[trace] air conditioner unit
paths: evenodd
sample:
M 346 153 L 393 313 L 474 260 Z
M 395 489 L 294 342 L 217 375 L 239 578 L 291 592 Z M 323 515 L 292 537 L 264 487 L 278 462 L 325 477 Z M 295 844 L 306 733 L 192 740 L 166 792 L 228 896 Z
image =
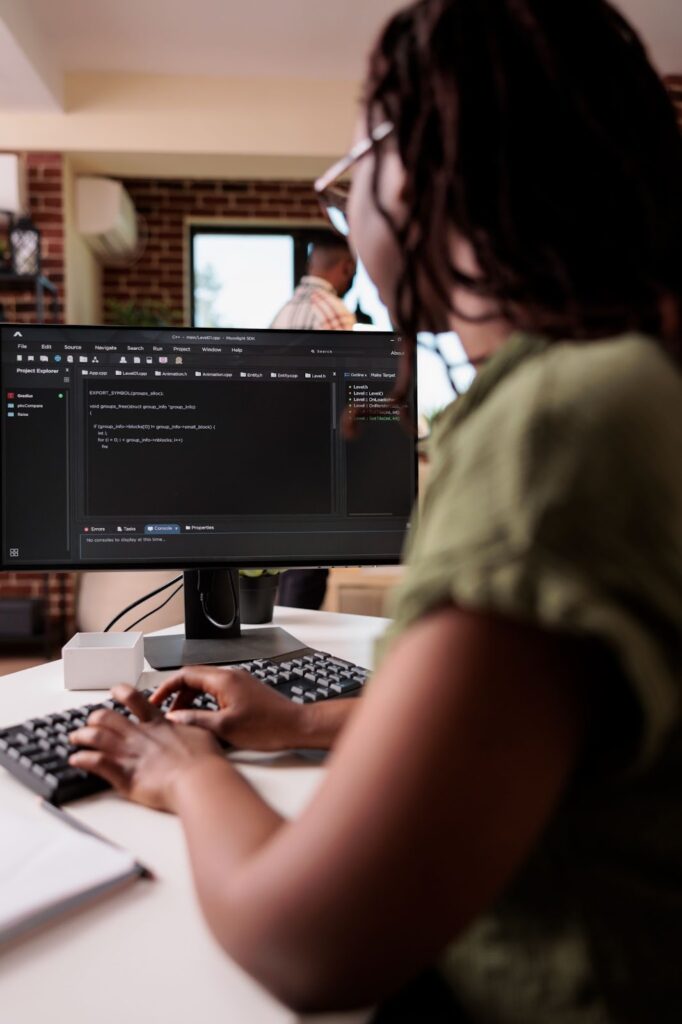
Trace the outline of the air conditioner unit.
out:
M 130 197 L 120 182 L 109 178 L 83 176 L 76 179 L 76 221 L 78 229 L 94 252 L 105 262 L 122 260 L 133 255 L 137 247 L 138 239 L 136 211 Z

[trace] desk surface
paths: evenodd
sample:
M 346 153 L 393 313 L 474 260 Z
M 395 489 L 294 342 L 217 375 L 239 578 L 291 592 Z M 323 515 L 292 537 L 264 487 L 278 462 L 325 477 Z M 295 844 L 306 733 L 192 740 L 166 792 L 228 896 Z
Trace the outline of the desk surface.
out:
M 202 919 L 195 896 L 181 829 L 176 818 L 133 805 L 108 792 L 69 805 L 68 811 L 96 831 L 134 853 L 157 876 L 153 882 L 144 881 L 22 943 L 0 956 L 0 1018 L 4 1024 L 36 1024 L 45 1020 L 61 1024 L 76 1020 L 106 1024 L 180 1024 L 221 1021 L 237 1024 L 282 1024 L 298 1019 L 242 972 L 217 946 Z M 306 644 L 371 668 L 373 643 L 387 624 L 385 619 L 278 608 L 274 620 Z M 0 727 L 54 711 L 101 699 L 101 692 L 64 690 L 60 660 L 0 678 Z M 268 802 L 287 817 L 300 812 L 319 782 L 324 770 L 294 755 L 264 756 L 246 755 L 239 767 Z M 26 806 L 37 799 L 0 768 L 0 805 L 7 808 Z M 324 1015 L 325 1024 L 365 1021 L 366 1014 Z M 139 687 L 152 686 L 167 673 L 146 672 Z

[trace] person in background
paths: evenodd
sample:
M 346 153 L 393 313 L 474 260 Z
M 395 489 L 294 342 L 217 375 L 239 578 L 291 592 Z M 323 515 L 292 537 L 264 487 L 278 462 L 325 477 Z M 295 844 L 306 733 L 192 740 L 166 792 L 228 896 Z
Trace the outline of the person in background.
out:
M 98 772 L 127 797 L 180 816 L 201 906 L 222 948 L 281 999 L 300 1009 L 338 1009 L 383 1001 L 378 1020 L 416 1024 L 680 1024 L 682 1007 L 682 140 L 669 97 L 631 26 L 606 0 L 421 0 L 393 16 L 372 52 L 354 147 L 316 186 L 336 224 L 349 227 L 354 246 L 401 333 L 408 353 L 397 400 L 405 393 L 418 330 L 456 330 L 478 373 L 468 392 L 445 409 L 432 438 L 430 478 L 408 546 L 407 568 L 376 669 L 361 699 L 296 705 L 243 672 L 194 667 L 161 684 L 149 703 L 129 686 L 113 691 L 141 719 L 137 725 L 110 710 L 98 710 L 72 740 L 92 748 L 72 755 L 74 766 Z M 282 820 L 225 758 L 215 737 L 249 748 L 334 747 L 320 787 L 297 820 Z M 215 694 L 221 710 L 201 713 L 188 706 L 199 690 Z M 173 692 L 177 709 L 164 721 L 157 706 Z
M 351 287 L 356 270 L 356 261 L 345 239 L 330 233 L 318 237 L 313 244 L 309 255 L 306 274 L 302 277 L 291 298 L 276 315 L 271 325 L 274 328 L 294 330 L 352 330 L 356 323 L 355 317 L 341 299 Z
M 308 259 L 307 272 L 301 279 L 292 297 L 277 314 L 271 326 L 275 328 L 298 330 L 352 330 L 357 319 L 341 299 L 351 287 L 356 270 L 356 261 L 345 239 L 330 233 L 320 237 L 314 242 Z M 278 588 L 277 602 L 280 606 L 319 609 L 324 601 L 329 570 L 325 568 L 289 570 L 281 576 Z

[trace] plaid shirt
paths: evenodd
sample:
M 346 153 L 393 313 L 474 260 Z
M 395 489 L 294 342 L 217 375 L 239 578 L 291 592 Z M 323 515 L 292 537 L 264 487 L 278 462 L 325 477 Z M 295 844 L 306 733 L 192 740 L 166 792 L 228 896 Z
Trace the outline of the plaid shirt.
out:
M 356 319 L 336 293 L 332 285 L 324 279 L 316 276 L 307 275 L 302 277 L 291 298 L 281 309 L 272 323 L 272 328 L 327 330 L 351 330 L 356 323 Z

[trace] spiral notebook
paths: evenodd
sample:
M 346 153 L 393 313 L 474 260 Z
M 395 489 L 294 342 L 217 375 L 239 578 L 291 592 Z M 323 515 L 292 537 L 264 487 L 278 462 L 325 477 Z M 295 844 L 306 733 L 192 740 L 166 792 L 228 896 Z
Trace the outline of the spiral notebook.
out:
M 28 933 L 95 901 L 149 873 L 131 854 L 111 844 L 90 832 L 64 812 L 45 804 L 19 811 L 0 809 L 0 948 L 23 937 Z

